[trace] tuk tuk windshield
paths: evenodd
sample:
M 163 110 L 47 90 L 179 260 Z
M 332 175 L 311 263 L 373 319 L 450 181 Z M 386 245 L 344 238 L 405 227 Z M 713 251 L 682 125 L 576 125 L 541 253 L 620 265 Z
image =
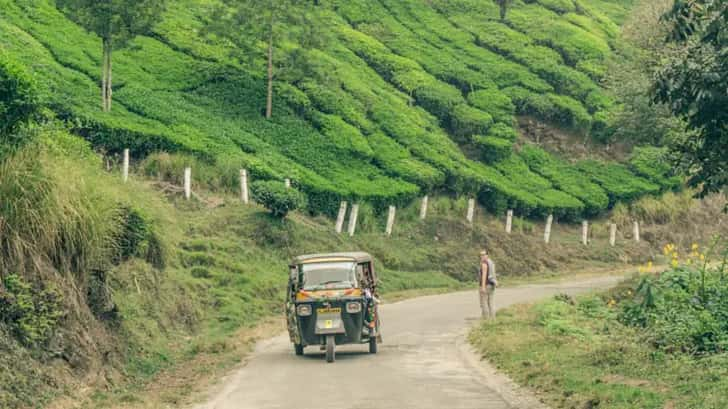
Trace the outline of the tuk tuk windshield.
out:
M 310 263 L 302 265 L 302 286 L 304 290 L 333 289 L 351 288 L 356 287 L 355 262 L 322 262 L 320 263 Z

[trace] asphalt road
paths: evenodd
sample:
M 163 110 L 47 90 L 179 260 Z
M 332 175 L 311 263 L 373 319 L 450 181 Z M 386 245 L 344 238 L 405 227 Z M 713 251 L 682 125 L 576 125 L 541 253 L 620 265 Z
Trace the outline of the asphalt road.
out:
M 336 363 L 327 364 L 322 351 L 308 346 L 303 357 L 296 357 L 286 334 L 259 343 L 245 365 L 229 376 L 211 392 L 209 400 L 195 409 L 261 409 L 284 408 L 309 409 L 332 408 L 401 409 L 406 408 L 475 409 L 528 408 L 539 407 L 537 400 L 523 392 L 512 388 L 497 375 L 485 370 L 466 345 L 465 333 L 479 318 L 479 305 L 476 290 L 413 299 L 381 306 L 383 344 L 376 355 L 367 354 L 367 345 L 337 346 Z M 574 294 L 611 286 L 618 281 L 618 277 L 604 277 L 573 282 L 498 289 L 496 293 L 497 307 L 532 301 L 562 292 Z

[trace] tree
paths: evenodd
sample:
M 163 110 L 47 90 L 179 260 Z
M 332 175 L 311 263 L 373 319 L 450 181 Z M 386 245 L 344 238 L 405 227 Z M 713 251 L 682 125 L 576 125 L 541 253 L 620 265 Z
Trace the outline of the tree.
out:
M 306 65 L 305 56 L 305 49 L 322 44 L 324 40 L 317 20 L 319 5 L 318 1 L 303 0 L 223 0 L 223 5 L 214 10 L 203 34 L 214 34 L 230 41 L 236 48 L 234 55 L 240 60 L 249 60 L 260 51 L 260 44 L 265 44 L 266 75 L 267 85 L 265 115 L 268 120 L 272 117 L 274 82 L 287 69 L 299 69 Z M 287 50 L 279 50 L 285 42 Z
M 57 7 L 71 19 L 88 31 L 97 34 L 102 39 L 102 109 L 106 112 L 111 111 L 112 89 L 112 53 L 114 49 L 121 48 L 138 35 L 148 34 L 161 17 L 165 4 L 165 0 L 57 0 Z
M 501 21 L 505 21 L 508 7 L 510 6 L 513 1 L 514 0 L 493 0 L 499 5 L 500 9 L 500 17 Z
M 621 30 L 621 46 L 616 57 L 609 60 L 603 84 L 614 93 L 620 103 L 613 110 L 610 126 L 606 135 L 610 140 L 635 145 L 649 144 L 663 146 L 685 135 L 685 121 L 675 116 L 666 103 L 653 103 L 651 94 L 645 91 L 650 88 L 657 72 L 661 67 L 661 61 L 668 59 L 680 52 L 682 47 L 676 44 L 666 45 L 664 39 L 670 27 L 661 18 L 672 6 L 673 0 L 653 0 L 638 3 L 631 11 Z
M 721 0 L 676 0 L 672 9 L 664 17 L 672 26 L 667 41 L 684 45 L 683 52 L 671 59 L 658 74 L 654 86 L 655 101 L 668 104 L 674 114 L 685 118 L 692 133 L 676 143 L 673 149 L 679 165 L 689 173 L 691 185 L 702 187 L 701 194 L 719 191 L 728 184 L 728 35 L 728 2 Z
M 251 190 L 253 198 L 256 202 L 261 204 L 270 211 L 273 216 L 279 218 L 285 218 L 288 213 L 297 209 L 302 209 L 307 205 L 306 195 L 292 188 L 287 188 L 281 181 L 256 181 L 251 186 Z

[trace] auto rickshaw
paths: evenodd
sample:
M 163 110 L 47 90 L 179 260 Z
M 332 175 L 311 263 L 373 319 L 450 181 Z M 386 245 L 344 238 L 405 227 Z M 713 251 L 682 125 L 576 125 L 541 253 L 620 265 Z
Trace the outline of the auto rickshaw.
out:
M 369 254 L 361 252 L 346 253 L 315 254 L 296 257 L 290 264 L 288 290 L 286 307 L 288 330 L 296 355 L 303 355 L 305 346 L 318 346 L 326 351 L 326 362 L 334 362 L 336 345 L 349 344 L 368 344 L 369 353 L 377 354 L 377 346 L 381 341 L 377 291 L 377 280 L 372 259 Z

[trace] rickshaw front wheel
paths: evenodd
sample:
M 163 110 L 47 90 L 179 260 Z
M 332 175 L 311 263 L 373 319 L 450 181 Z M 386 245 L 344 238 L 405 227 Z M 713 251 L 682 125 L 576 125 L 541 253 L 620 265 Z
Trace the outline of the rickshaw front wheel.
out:
M 326 360 L 329 364 L 335 361 L 335 337 L 332 335 L 330 335 L 326 337 Z
M 298 357 L 299 356 L 303 355 L 304 351 L 304 346 L 301 344 L 294 344 L 295 353 Z

